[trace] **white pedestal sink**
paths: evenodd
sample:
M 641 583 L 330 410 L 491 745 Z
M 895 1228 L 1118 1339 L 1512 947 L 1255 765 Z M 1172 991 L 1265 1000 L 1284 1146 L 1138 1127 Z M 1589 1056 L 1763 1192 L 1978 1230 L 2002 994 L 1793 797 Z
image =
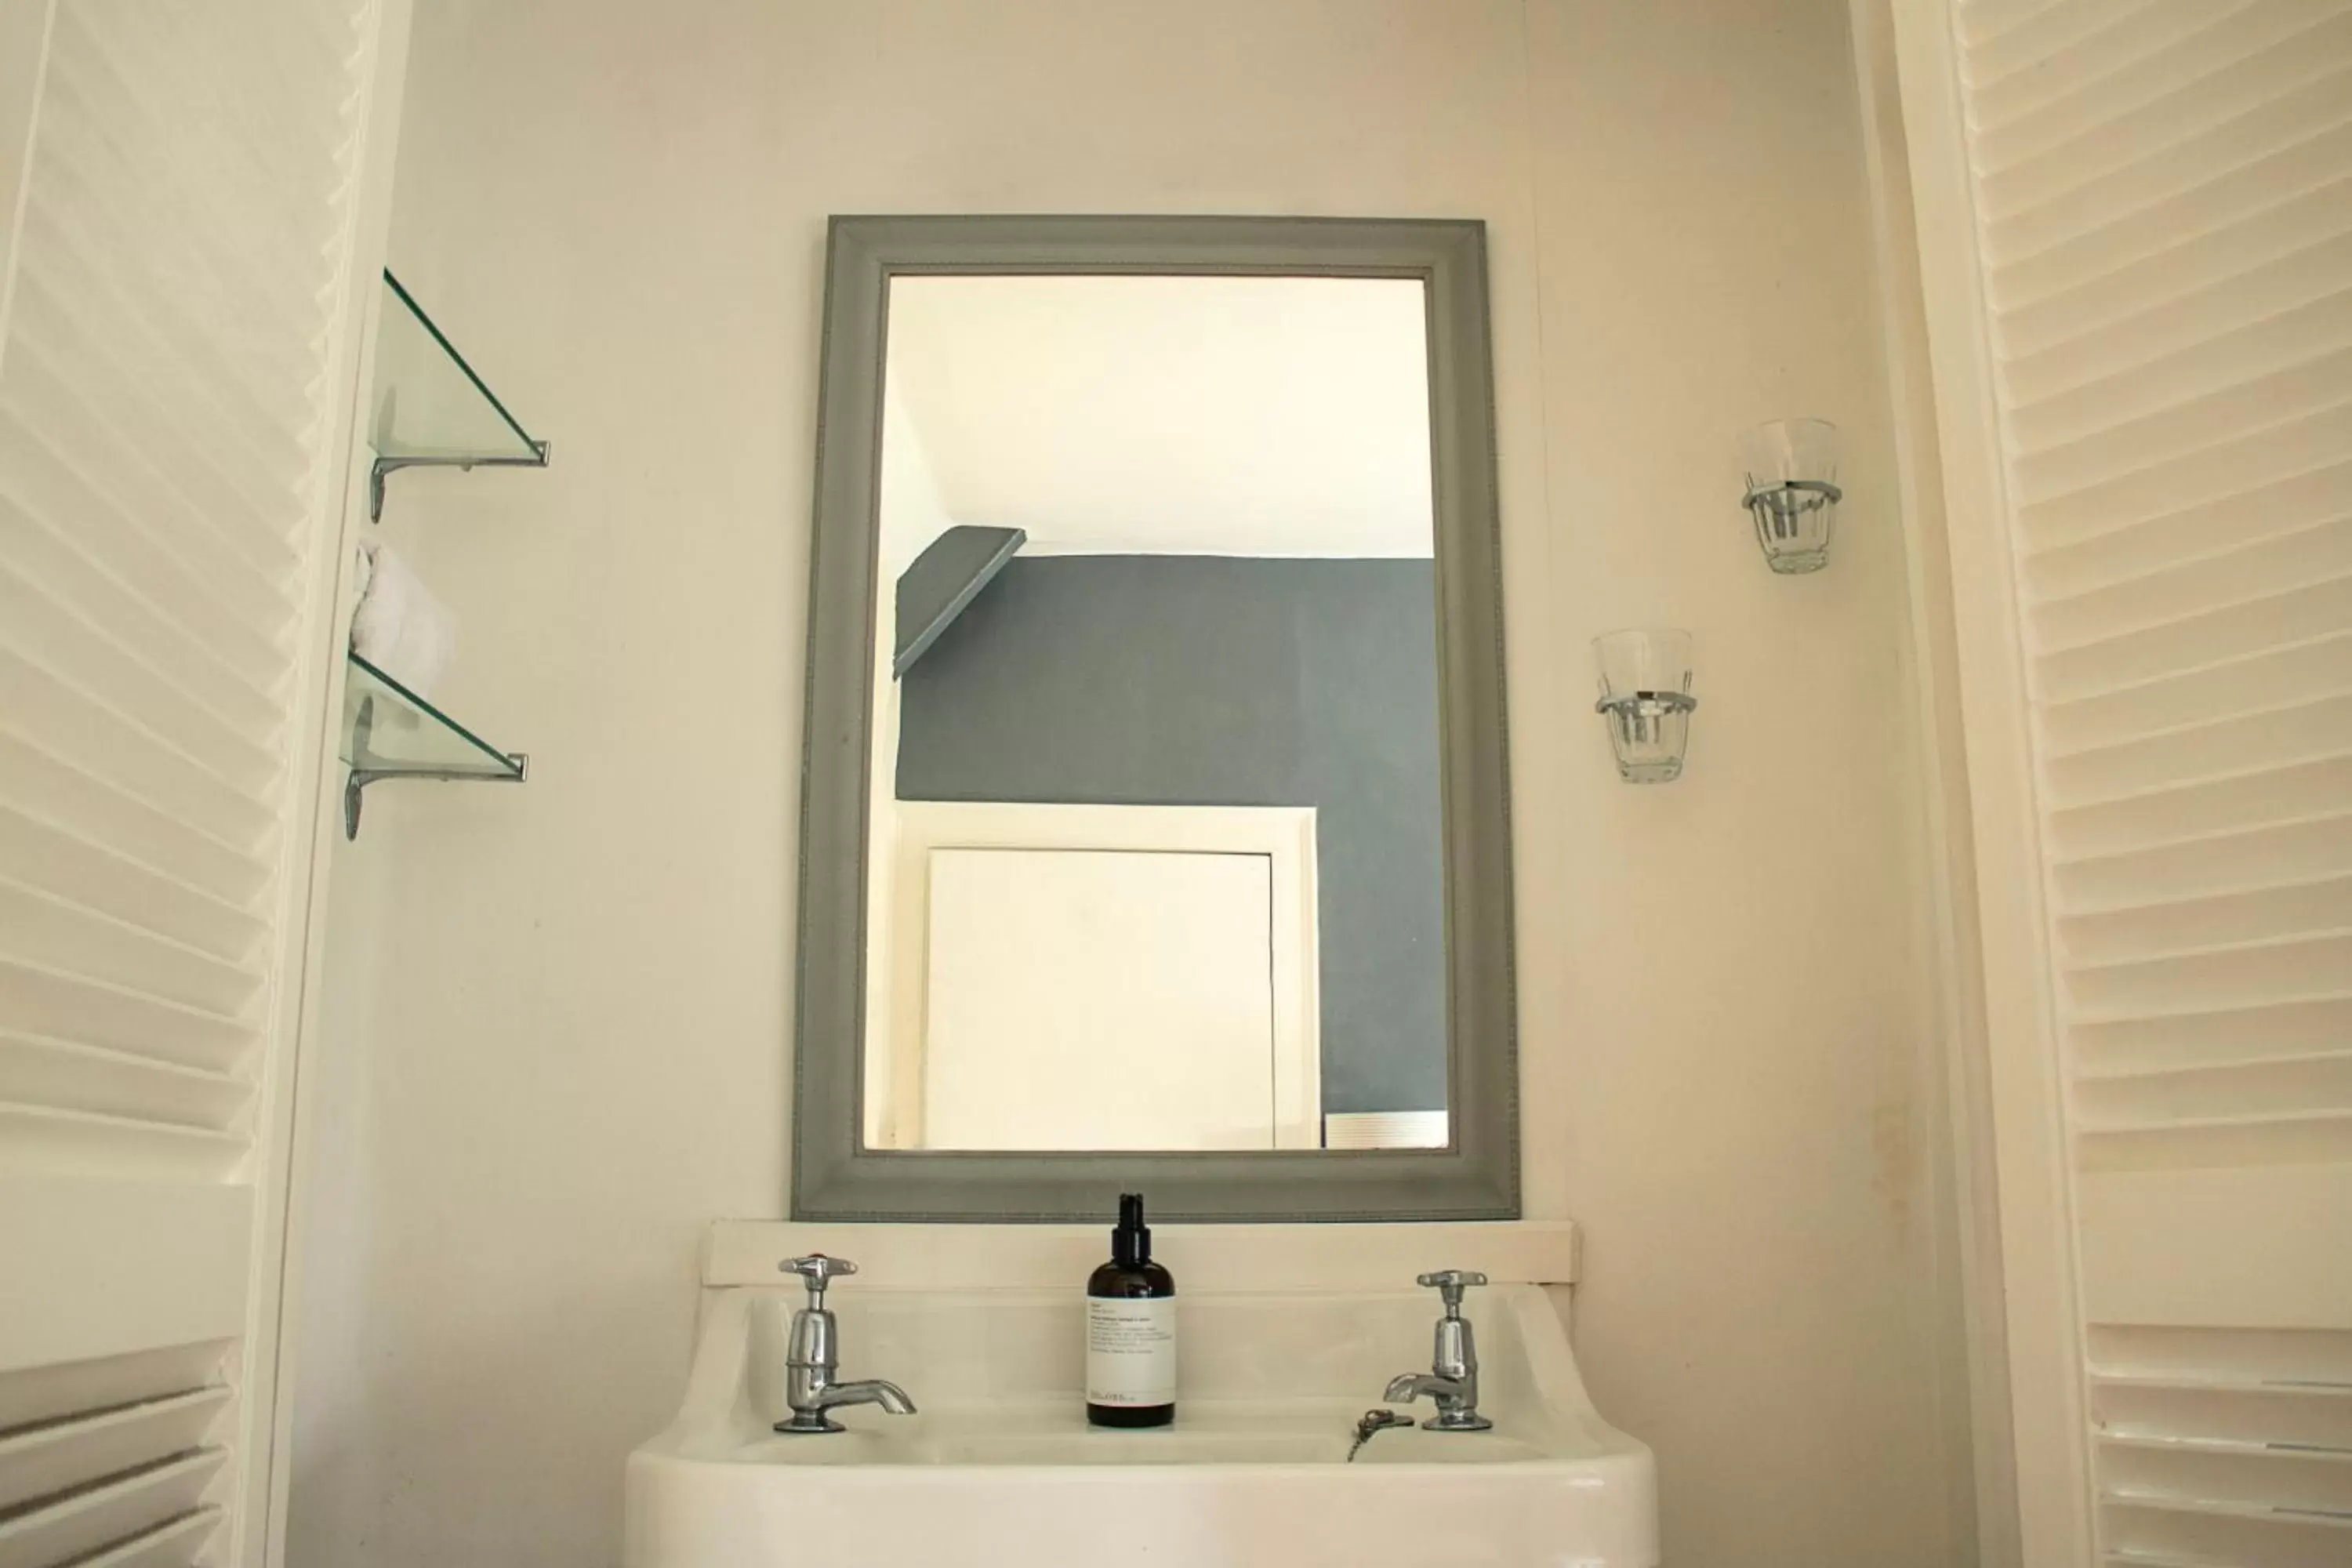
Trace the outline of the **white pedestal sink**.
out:
M 1469 1298 L 1482 1360 L 1482 1406 L 1496 1424 L 1487 1434 L 1384 1429 L 1347 1463 L 1353 1426 L 1395 1373 L 1426 1369 L 1437 1300 L 1402 1278 L 1401 1290 L 1219 1290 L 1197 1264 L 1180 1268 L 1180 1392 L 1177 1425 L 1150 1432 L 1088 1428 L 1081 1402 L 1082 1299 L 1076 1278 L 1066 1289 L 895 1289 L 855 1278 L 835 1287 L 845 1377 L 887 1377 L 907 1388 L 920 1414 L 896 1418 L 868 1405 L 840 1412 L 850 1431 L 832 1436 L 780 1436 L 782 1341 L 797 1287 L 723 1285 L 708 1289 L 687 1396 L 673 1426 L 632 1455 L 627 1472 L 626 1568 L 763 1568 L 830 1563 L 865 1568 L 1148 1564 L 1154 1568 L 1270 1568 L 1370 1561 L 1504 1568 L 1649 1568 L 1657 1562 L 1654 1460 L 1644 1446 L 1601 1422 L 1584 1392 L 1557 1314 L 1538 1285 L 1500 1282 Z M 1456 1249 L 1423 1266 L 1479 1266 Z M 809 1240 L 781 1226 L 758 1226 L 786 1245 Z M 854 1256 L 836 1227 L 819 1239 Z

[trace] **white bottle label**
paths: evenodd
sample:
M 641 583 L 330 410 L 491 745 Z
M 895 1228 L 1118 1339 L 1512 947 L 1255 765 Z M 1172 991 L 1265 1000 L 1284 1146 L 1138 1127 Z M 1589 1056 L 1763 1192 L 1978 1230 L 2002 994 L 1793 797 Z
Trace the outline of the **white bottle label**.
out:
M 1173 1299 L 1087 1299 L 1086 1397 L 1089 1404 L 1116 1407 L 1150 1407 L 1173 1404 L 1176 1391 L 1176 1304 Z

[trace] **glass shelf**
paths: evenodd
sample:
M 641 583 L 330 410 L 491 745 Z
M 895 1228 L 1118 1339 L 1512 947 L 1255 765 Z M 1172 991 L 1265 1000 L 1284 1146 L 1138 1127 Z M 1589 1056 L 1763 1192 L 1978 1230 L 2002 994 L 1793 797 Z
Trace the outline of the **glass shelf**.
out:
M 356 654 L 349 654 L 341 733 L 341 757 L 351 770 L 345 794 L 346 837 L 356 837 L 362 790 L 370 784 L 391 778 L 516 783 L 528 779 L 528 754 L 502 752 Z
M 521 776 L 522 765 L 514 758 L 497 750 L 358 655 L 350 654 L 345 691 L 341 757 L 352 767 L 382 774 L 426 773 L 496 778 Z
M 371 485 L 371 518 L 381 517 L 385 476 L 407 467 L 547 466 L 549 445 L 530 436 L 397 280 L 386 270 L 368 425 L 370 443 L 376 454 Z

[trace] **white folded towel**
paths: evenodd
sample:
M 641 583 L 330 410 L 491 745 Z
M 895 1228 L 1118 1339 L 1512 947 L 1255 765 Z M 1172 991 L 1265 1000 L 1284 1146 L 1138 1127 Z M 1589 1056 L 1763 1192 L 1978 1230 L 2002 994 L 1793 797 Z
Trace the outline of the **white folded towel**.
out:
M 451 663 L 457 649 L 457 617 L 390 546 L 375 541 L 361 544 L 362 560 L 357 576 L 361 595 L 352 625 L 352 648 L 356 654 L 418 697 L 427 699 Z

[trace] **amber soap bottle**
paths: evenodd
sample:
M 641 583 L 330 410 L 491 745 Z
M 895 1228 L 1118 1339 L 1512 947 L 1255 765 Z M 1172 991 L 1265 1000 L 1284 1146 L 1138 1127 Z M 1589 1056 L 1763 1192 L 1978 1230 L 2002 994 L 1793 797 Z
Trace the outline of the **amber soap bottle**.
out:
M 1103 1427 L 1148 1427 L 1170 1425 L 1174 1419 L 1177 1362 L 1175 1285 L 1171 1273 L 1150 1258 L 1150 1233 L 1144 1222 L 1142 1195 L 1130 1194 L 1120 1196 L 1118 1223 L 1112 1232 L 1112 1258 L 1091 1273 L 1087 1289 L 1086 1399 L 1088 1423 Z

